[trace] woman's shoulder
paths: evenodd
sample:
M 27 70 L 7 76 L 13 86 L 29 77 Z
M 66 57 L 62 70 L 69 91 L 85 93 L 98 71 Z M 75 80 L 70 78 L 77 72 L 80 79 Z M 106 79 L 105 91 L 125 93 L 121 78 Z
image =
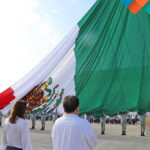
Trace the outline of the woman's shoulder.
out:
M 16 126 L 15 125 L 19 127 L 26 127 L 27 125 L 27 124 L 26 120 L 21 118 L 17 118 L 16 123 L 13 124 L 9 122 L 9 118 L 6 118 L 4 123 L 4 127 L 5 125 L 6 127 L 10 125 Z
M 8 124 L 9 122 L 9 118 L 6 118 L 4 122 L 4 124 Z
M 25 125 L 27 125 L 27 123 L 25 119 L 19 117 L 16 122 L 16 124 Z

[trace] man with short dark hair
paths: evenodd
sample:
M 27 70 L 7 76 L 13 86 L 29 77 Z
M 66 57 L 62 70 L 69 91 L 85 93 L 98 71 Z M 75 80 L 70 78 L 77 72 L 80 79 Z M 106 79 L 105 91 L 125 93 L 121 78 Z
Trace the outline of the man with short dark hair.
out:
M 54 150 L 93 150 L 95 146 L 97 143 L 97 138 L 95 133 L 88 121 L 79 117 L 78 118 L 79 108 L 79 101 L 78 97 L 74 96 L 66 96 L 63 101 L 64 114 L 61 118 L 57 119 L 53 127 L 52 132 L 52 137 Z

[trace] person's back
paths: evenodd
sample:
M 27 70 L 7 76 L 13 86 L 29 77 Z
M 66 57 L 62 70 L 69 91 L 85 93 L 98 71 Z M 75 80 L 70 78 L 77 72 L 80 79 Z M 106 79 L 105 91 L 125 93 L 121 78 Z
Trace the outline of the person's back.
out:
M 77 116 L 76 114 L 72 113 L 64 113 L 64 114 L 61 118 L 57 119 L 54 125 L 52 130 L 52 134 L 53 146 L 54 150 L 93 150 L 97 142 L 97 138 L 95 133 L 90 124 L 88 121 Z
M 32 145 L 29 130 L 27 124 L 27 123 L 24 118 L 26 108 L 26 104 L 24 102 L 20 101 L 19 101 L 15 103 L 11 113 L 10 117 L 5 120 L 5 124 L 4 124 L 2 140 L 3 147 L 7 150 L 32 150 Z
M 18 118 L 15 124 L 9 123 L 8 117 L 5 121 L 3 132 L 5 132 L 5 136 L 3 136 L 3 140 L 4 142 L 5 144 L 10 146 L 15 147 L 22 149 L 22 148 L 27 146 L 23 145 L 21 144 L 23 144 L 26 137 L 25 135 L 30 134 L 25 132 L 29 132 L 28 129 L 27 123 L 24 119 L 20 118 Z M 29 141 L 28 142 L 26 143 L 30 144 L 32 143 L 27 143 L 31 141 L 30 140 L 29 138 Z M 7 143 L 5 143 L 6 142 L 7 140 Z

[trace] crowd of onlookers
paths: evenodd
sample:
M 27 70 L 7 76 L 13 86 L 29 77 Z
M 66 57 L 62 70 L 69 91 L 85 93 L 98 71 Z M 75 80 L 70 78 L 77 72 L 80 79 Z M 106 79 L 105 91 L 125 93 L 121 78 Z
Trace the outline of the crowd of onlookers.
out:
M 121 116 L 119 115 L 112 117 L 106 115 L 106 123 L 115 124 L 120 124 L 121 122 Z M 129 124 L 135 125 L 139 120 L 140 122 L 140 117 L 137 115 L 127 115 L 126 117 L 128 125 Z M 89 121 L 92 123 L 100 123 L 100 118 L 96 119 L 95 120 L 94 116 L 91 115 L 89 118 Z

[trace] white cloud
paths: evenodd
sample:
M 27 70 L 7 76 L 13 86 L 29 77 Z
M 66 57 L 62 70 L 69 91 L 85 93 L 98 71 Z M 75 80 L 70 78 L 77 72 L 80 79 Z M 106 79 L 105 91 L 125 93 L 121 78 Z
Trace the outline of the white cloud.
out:
M 57 14 L 59 12 L 54 9 L 51 9 L 50 12 L 52 14 Z
M 1 85 L 0 88 L 0 92 L 7 88 L 13 84 L 21 78 L 27 73 L 36 65 L 40 62 L 38 61 L 44 58 L 44 53 L 40 53 L 43 46 L 41 40 L 45 45 L 46 41 L 51 44 L 51 46 L 57 43 L 60 38 L 60 33 L 58 34 L 53 26 L 52 26 L 47 17 L 41 17 L 39 12 L 37 11 L 39 6 L 39 0 L 0 0 L 0 16 L 1 20 L 0 27 L 0 53 L 1 51 L 0 60 L 1 77 L 0 80 Z M 54 10 L 50 10 L 51 15 L 57 12 Z
M 36 0 L 7 0 L 3 1 L 5 0 L 0 0 L 0 7 L 1 17 L 3 18 L 7 18 L 11 20 L 9 21 L 14 21 L 11 19 L 19 20 L 23 21 L 27 23 L 35 21 L 40 20 L 40 16 L 32 10 L 34 10 L 37 6 L 38 8 L 38 1 Z
M 46 13 L 45 12 L 44 17 L 49 18 L 50 16 L 50 14 L 48 13 Z
M 52 26 L 47 22 L 42 22 L 39 27 L 40 27 L 40 32 L 43 37 L 43 38 L 48 39 L 51 44 L 55 45 L 59 42 L 57 41 L 60 41 L 61 33 L 58 33 L 56 28 Z
M 79 1 L 77 0 L 70 0 L 74 3 L 77 3 Z
M 33 10 L 36 9 L 39 5 L 37 0 L 15 0 L 17 4 L 19 7 L 16 7 L 16 13 L 17 11 L 16 16 L 18 21 L 22 21 L 24 23 L 32 24 L 38 22 L 36 21 L 40 21 L 41 19 L 40 15 Z
M 79 0 L 70 0 L 75 3 Z

